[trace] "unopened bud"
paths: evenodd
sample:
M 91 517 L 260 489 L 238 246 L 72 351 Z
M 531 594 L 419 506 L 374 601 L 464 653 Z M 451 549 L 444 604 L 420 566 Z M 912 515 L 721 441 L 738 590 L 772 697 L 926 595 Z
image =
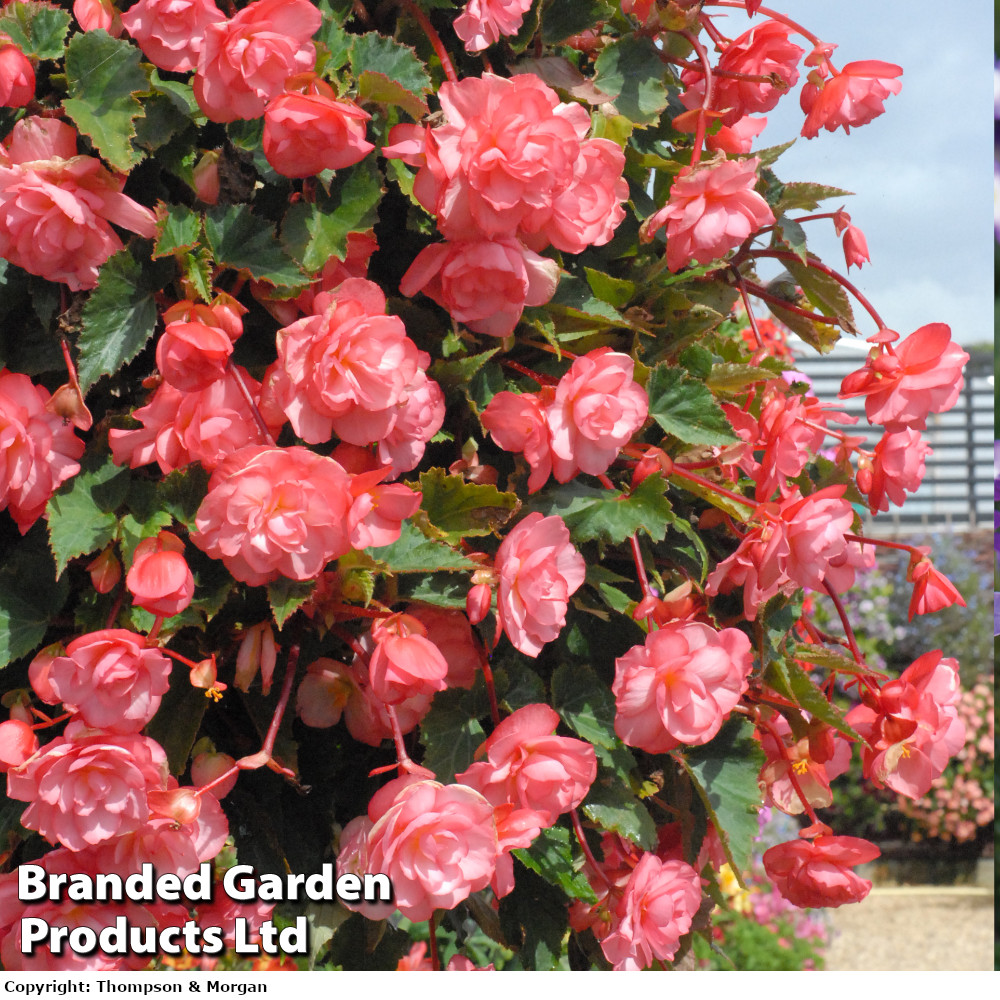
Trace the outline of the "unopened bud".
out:
M 36 736 L 29 725 L 19 720 L 12 719 L 0 724 L 0 772 L 6 773 L 10 768 L 20 766 L 38 749 L 39 744 Z
M 487 584 L 476 584 L 468 591 L 466 602 L 466 611 L 471 624 L 475 625 L 482 621 L 489 612 L 492 602 L 492 590 Z
M 177 824 L 184 825 L 194 822 L 199 817 L 201 801 L 193 788 L 177 788 L 169 790 L 153 790 L 148 793 L 147 798 L 150 810 L 158 816 L 173 819 Z
M 90 574 L 93 587 L 99 594 L 107 594 L 117 585 L 121 578 L 123 568 L 114 553 L 113 547 L 109 546 L 94 559 L 86 568 Z
M 45 405 L 46 410 L 60 417 L 65 421 L 71 423 L 81 431 L 88 431 L 93 426 L 93 418 L 84 401 L 82 394 L 79 389 L 69 384 L 65 384 L 57 388 Z

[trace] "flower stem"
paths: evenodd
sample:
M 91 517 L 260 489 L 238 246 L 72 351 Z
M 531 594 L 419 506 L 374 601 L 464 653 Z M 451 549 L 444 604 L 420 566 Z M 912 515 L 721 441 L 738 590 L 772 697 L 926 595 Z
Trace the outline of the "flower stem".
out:
M 275 448 L 276 443 L 269 430 L 263 417 L 238 368 L 233 363 L 230 357 L 228 364 L 228 369 L 235 382 L 249 409 L 252 417 L 264 442 Z
M 705 78 L 705 89 L 701 109 L 698 117 L 690 164 L 692 168 L 696 166 L 700 160 L 703 149 L 707 120 L 707 113 L 710 109 L 713 93 L 713 79 L 712 70 L 706 50 L 694 34 L 686 30 L 678 33 L 690 43 L 699 57 Z

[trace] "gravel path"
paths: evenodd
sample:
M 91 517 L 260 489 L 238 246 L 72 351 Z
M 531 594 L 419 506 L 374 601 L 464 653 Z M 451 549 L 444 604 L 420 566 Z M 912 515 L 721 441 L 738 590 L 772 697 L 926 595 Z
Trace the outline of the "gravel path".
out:
M 875 887 L 863 903 L 843 906 L 831 912 L 835 935 L 827 954 L 827 969 L 834 971 L 928 971 L 981 971 L 994 969 L 994 897 L 991 890 L 973 887 L 901 886 L 897 887 Z

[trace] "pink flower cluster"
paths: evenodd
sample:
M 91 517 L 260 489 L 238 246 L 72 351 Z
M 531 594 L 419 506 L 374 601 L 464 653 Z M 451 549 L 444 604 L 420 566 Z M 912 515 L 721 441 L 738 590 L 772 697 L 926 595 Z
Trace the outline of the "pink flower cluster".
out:
M 529 492 L 535 492 L 543 486 L 551 473 L 561 483 L 568 482 L 581 472 L 596 476 L 606 472 L 619 453 L 645 421 L 648 411 L 648 400 L 645 391 L 633 381 L 634 364 L 630 357 L 603 347 L 576 359 L 555 388 L 545 387 L 538 393 L 515 394 L 506 390 L 496 394 L 482 413 L 481 422 L 496 442 L 507 451 L 523 453 L 531 469 L 528 484 Z
M 437 127 L 406 125 L 394 126 L 383 154 L 418 168 L 413 193 L 434 217 L 447 244 L 423 249 L 400 283 L 404 296 L 422 290 L 472 330 L 502 337 L 512 332 L 525 305 L 542 305 L 554 294 L 559 272 L 557 263 L 538 254 L 549 245 L 573 254 L 608 242 L 625 214 L 620 204 L 627 196 L 622 150 L 608 139 L 587 139 L 591 116 L 578 104 L 560 103 L 557 93 L 531 73 L 502 78 L 490 73 L 443 84 L 438 94 L 447 122 Z
M 99 267 L 123 246 L 112 224 L 149 239 L 157 233 L 154 214 L 122 193 L 125 179 L 109 172 L 97 157 L 77 155 L 77 134 L 69 124 L 54 118 L 27 117 L 19 120 L 0 149 L 0 257 L 50 281 L 65 283 L 72 291 L 96 287 Z

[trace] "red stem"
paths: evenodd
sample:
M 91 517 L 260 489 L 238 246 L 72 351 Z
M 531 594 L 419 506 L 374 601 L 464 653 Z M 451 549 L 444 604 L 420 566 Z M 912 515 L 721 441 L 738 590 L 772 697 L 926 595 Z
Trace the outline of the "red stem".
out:
M 896 543 L 881 539 L 861 536 L 845 533 L 845 539 L 863 544 L 867 544 L 891 548 L 908 552 L 912 554 L 921 552 L 918 548 L 901 543 Z
M 788 775 L 792 785 L 804 808 L 813 823 L 819 823 L 818 818 L 813 807 L 803 792 L 792 762 L 785 746 L 784 741 L 777 729 L 769 722 L 761 718 L 759 712 L 756 721 L 757 725 L 766 730 L 771 735 L 777 746 L 779 754 L 788 766 Z
M 276 443 L 272 436 L 254 399 L 239 370 L 233 363 L 230 357 L 228 364 L 228 369 L 234 380 L 250 411 L 252 417 L 264 442 L 275 448 Z
M 730 491 L 706 479 L 678 466 L 674 465 L 672 472 L 679 477 L 697 483 L 707 489 L 752 508 L 757 508 L 757 502 Z
M 577 809 L 574 808 L 570 810 L 570 815 L 575 834 L 585 858 L 595 873 L 605 884 L 610 889 L 610 882 L 594 856 L 586 840 Z
M 833 602 L 842 623 L 851 653 L 858 664 L 862 666 L 866 666 L 856 641 L 854 633 L 841 600 L 829 583 L 824 579 L 823 586 Z
M 785 24 L 817 46 L 822 44 L 819 38 L 811 32 L 787 16 L 770 8 L 762 6 L 758 8 L 758 13 L 779 21 Z M 734 8 L 745 9 L 745 0 L 705 0 L 705 5 L 710 5 Z
M 736 266 L 732 266 L 731 268 L 735 277 L 749 322 L 752 331 L 757 343 L 757 347 L 758 351 L 764 351 L 764 342 L 757 326 L 756 319 L 752 310 L 744 278 Z
M 818 323 L 841 327 L 844 325 L 836 318 L 824 316 L 798 307 L 777 296 L 770 293 L 760 285 L 750 281 L 746 281 L 747 287 L 753 295 L 763 300 L 777 305 L 794 314 Z
M 427 16 L 412 0 L 398 0 L 401 6 L 405 8 L 414 18 L 425 33 L 440 61 L 444 72 L 448 80 L 454 84 L 459 80 L 449 55 L 440 37 Z
M 441 964 L 436 935 L 436 923 L 435 914 L 432 912 L 428 920 L 429 932 L 429 942 L 431 957 L 432 971 L 441 971 Z
M 151 629 L 145 638 L 145 645 L 148 647 L 155 644 L 165 618 L 163 615 L 157 615 Z
M 699 57 L 705 78 L 705 90 L 701 108 L 698 117 L 690 164 L 692 168 L 696 166 L 700 160 L 703 149 L 707 120 L 707 113 L 710 109 L 713 92 L 713 82 L 712 69 L 705 48 L 691 31 L 682 31 L 678 33 L 689 42 Z

